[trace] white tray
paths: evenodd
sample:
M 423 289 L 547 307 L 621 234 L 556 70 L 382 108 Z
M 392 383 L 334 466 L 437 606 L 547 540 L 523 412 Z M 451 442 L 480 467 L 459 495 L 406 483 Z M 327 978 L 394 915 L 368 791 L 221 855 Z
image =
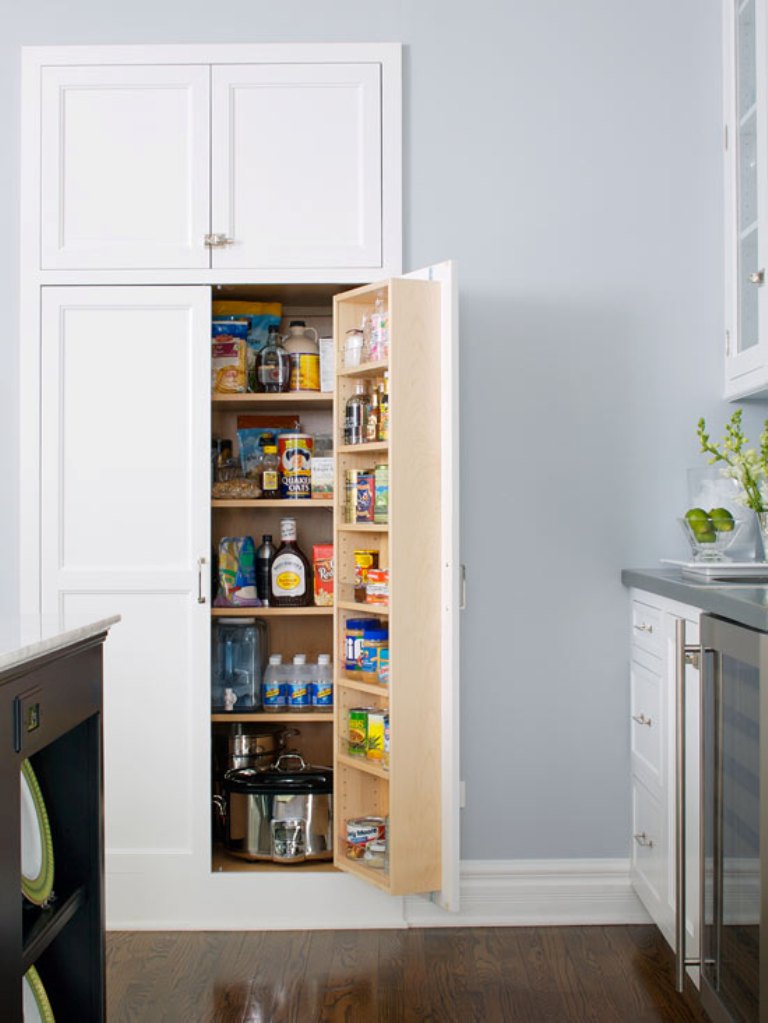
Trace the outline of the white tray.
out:
M 768 582 L 768 562 L 749 561 L 745 562 L 691 562 L 669 559 L 660 559 L 662 564 L 673 565 L 681 568 L 682 576 L 694 579 L 713 580 L 756 581 L 762 580 Z

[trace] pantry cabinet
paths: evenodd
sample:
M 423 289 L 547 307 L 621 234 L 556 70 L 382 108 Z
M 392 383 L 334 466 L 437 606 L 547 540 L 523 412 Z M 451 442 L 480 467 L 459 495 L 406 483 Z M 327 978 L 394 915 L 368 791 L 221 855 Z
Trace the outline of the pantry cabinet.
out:
M 406 918 L 405 894 L 423 893 L 446 908 L 458 908 L 458 664 L 457 310 L 452 268 L 445 263 L 400 279 L 400 47 L 349 44 L 311 46 L 78 47 L 33 49 L 24 56 L 22 204 L 21 330 L 28 343 L 21 349 L 21 600 L 23 610 L 56 609 L 67 625 L 120 613 L 121 628 L 108 648 L 104 719 L 107 901 L 109 927 L 227 928 L 401 926 Z M 284 328 L 296 316 L 333 339 L 338 359 L 343 337 L 379 292 L 391 303 L 391 432 L 386 444 L 349 452 L 341 442 L 341 412 L 350 387 L 383 367 L 366 365 L 351 373 L 337 360 L 334 393 L 211 395 L 210 337 L 213 299 L 282 302 Z M 299 729 L 301 748 L 310 760 L 336 768 L 335 863 L 286 866 L 235 859 L 219 846 L 215 811 L 217 743 L 233 724 L 266 722 Z M 211 435 L 235 437 L 239 415 L 268 413 L 298 417 L 306 431 L 334 436 L 337 474 L 376 457 L 389 466 L 392 502 L 387 526 L 372 529 L 343 522 L 341 483 L 330 501 L 211 499 Z M 275 647 L 285 653 L 332 654 L 337 699 L 335 713 L 277 715 L 211 710 L 211 627 L 224 615 L 262 617 Z M 233 609 L 213 606 L 212 557 L 222 536 L 276 534 L 286 513 L 295 518 L 302 548 L 333 540 L 338 548 L 336 607 Z M 357 610 L 349 592 L 351 551 L 375 542 L 391 574 L 390 619 L 392 685 L 369 692 L 341 669 L 343 622 Z M 346 762 L 343 715 L 353 701 L 390 708 L 392 731 L 390 768 Z M 357 868 L 344 856 L 345 818 L 369 814 L 389 817 L 391 841 L 388 870 Z M 236 242 L 199 248 L 198 225 Z
M 239 50 L 223 63 L 201 63 L 201 48 L 190 48 L 178 64 L 146 63 L 130 48 L 117 51 L 118 64 L 111 49 L 105 49 L 103 64 L 42 64 L 39 103 L 41 142 L 41 268 L 78 270 L 169 269 L 360 271 L 364 277 L 398 270 L 399 208 L 399 108 L 392 102 L 400 55 L 397 46 L 351 48 L 328 61 L 312 60 L 312 47 L 302 61 L 271 47 L 253 48 L 249 59 L 237 61 Z M 44 60 L 66 60 L 47 51 Z
M 698 644 L 700 610 L 641 590 L 631 590 L 630 691 L 630 729 L 632 812 L 631 864 L 630 871 L 632 887 L 674 951 L 676 944 L 676 774 L 677 767 L 676 708 L 679 621 L 684 623 L 685 645 Z M 686 727 L 686 931 L 689 957 L 699 948 L 698 860 L 699 750 L 699 673 L 697 665 L 689 662 L 685 667 Z

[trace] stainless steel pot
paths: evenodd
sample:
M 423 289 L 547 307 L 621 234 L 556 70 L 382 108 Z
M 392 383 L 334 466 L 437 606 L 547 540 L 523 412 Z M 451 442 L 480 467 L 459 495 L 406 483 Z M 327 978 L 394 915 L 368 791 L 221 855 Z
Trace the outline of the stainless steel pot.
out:
M 230 852 L 251 860 L 269 860 L 286 863 L 331 859 L 333 854 L 333 822 L 332 803 L 333 773 L 330 768 L 308 765 L 299 754 L 286 753 L 280 756 L 272 769 L 260 770 L 249 767 L 229 770 L 224 777 L 225 805 L 225 845 Z
M 301 733 L 295 729 L 283 729 L 278 731 L 259 732 L 241 731 L 228 736 L 226 770 L 233 770 L 243 768 L 268 768 L 285 749 L 287 739 L 297 736 Z

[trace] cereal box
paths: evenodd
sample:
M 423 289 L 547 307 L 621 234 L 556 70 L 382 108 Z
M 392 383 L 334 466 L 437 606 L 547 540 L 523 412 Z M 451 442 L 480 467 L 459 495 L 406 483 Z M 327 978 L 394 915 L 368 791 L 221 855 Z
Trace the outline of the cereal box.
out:
M 314 544 L 313 550 L 314 602 L 316 606 L 332 606 L 334 589 L 334 549 L 333 544 Z

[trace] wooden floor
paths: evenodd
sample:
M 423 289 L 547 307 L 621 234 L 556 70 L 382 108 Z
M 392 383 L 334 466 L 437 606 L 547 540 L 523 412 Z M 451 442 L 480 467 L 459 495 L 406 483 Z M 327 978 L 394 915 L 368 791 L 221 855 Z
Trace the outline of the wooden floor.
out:
M 554 928 L 455 928 L 370 931 L 247 932 L 111 932 L 107 938 L 108 1023 L 401 1023 L 507 1023 L 583 1023 L 634 1023 L 703 1021 L 708 1018 L 696 1007 L 695 996 L 674 994 L 672 953 L 652 925 Z

